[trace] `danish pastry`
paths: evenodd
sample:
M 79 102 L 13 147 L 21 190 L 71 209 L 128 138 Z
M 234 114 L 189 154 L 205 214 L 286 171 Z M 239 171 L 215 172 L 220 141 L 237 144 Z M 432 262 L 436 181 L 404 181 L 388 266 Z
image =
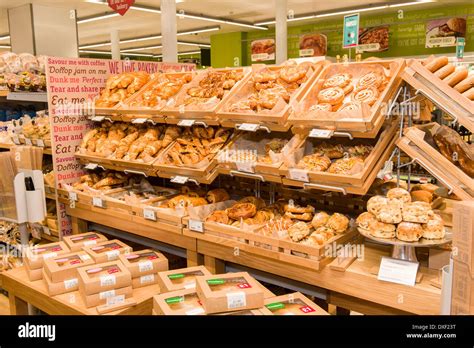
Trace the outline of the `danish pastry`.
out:
M 288 228 L 288 234 L 291 239 L 295 242 L 299 242 L 310 234 L 310 229 L 307 223 L 302 221 L 300 221 Z
M 361 89 L 356 89 L 351 96 L 352 101 L 355 102 L 361 103 L 365 103 L 371 106 L 375 103 L 378 98 L 379 94 L 378 90 L 374 87 L 371 87 L 373 86 Z
M 341 104 L 344 100 L 345 94 L 343 89 L 339 87 L 331 87 L 322 90 L 318 92 L 317 98 L 320 103 L 327 103 L 333 105 Z
M 375 72 L 370 72 L 360 77 L 357 83 L 357 89 L 364 89 L 369 87 L 373 87 L 377 89 L 378 89 L 383 82 L 384 81 L 384 77 L 382 75 Z
M 305 207 L 297 205 L 284 204 L 284 211 L 287 212 L 300 214 L 307 213 L 314 213 L 315 210 L 314 207 L 309 205 Z
M 359 102 L 347 102 L 349 103 L 345 103 L 337 110 L 340 111 L 353 111 L 358 110 L 362 107 L 361 106 Z
M 329 167 L 331 164 L 331 160 L 326 156 L 321 156 L 318 154 L 311 154 L 313 155 L 309 155 L 305 156 L 298 162 L 297 167 L 298 168 L 306 169 L 314 171 L 326 171 Z
M 244 219 L 253 217 L 257 213 L 257 209 L 255 205 L 251 203 L 238 203 L 231 207 L 232 208 L 227 209 L 227 214 L 231 219 L 236 220 Z
M 214 211 L 213 213 L 206 218 L 206 222 L 213 222 L 225 224 L 228 224 L 229 220 L 229 218 L 226 212 L 224 211 Z
M 313 214 L 311 213 L 302 213 L 298 214 L 298 213 L 285 212 L 284 217 L 286 218 L 298 220 L 307 221 L 311 221 L 313 216 Z
M 338 87 L 343 88 L 348 85 L 352 81 L 352 77 L 351 74 L 347 73 L 340 73 L 342 74 L 337 74 L 330 77 L 326 79 L 323 85 L 323 89 L 324 88 Z

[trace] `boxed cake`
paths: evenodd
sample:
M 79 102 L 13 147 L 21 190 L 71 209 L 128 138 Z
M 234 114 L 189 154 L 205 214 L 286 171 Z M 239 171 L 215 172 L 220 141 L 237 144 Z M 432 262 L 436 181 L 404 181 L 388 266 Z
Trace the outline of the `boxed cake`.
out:
M 78 269 L 79 281 L 79 289 L 83 295 L 90 295 L 109 290 L 131 286 L 131 274 L 119 260 L 106 263 L 83 267 Z
M 68 246 L 71 251 L 77 251 L 81 250 L 85 246 L 95 245 L 101 242 L 107 241 L 107 238 L 103 235 L 99 233 L 95 232 L 87 232 L 85 233 L 72 235 L 68 236 L 64 236 L 63 239 L 64 243 Z
M 124 243 L 116 239 L 97 243 L 96 245 L 84 246 L 83 250 L 90 254 L 96 263 L 100 263 L 112 261 L 117 260 L 120 254 L 127 254 L 132 252 L 132 248 Z
M 86 266 L 94 264 L 94 262 L 90 255 L 83 251 L 76 252 L 65 254 L 52 258 L 48 259 L 44 261 L 44 269 L 45 273 L 53 283 L 61 282 L 65 280 L 73 278 L 77 278 L 77 269 L 80 267 Z
M 301 293 L 297 292 L 296 293 L 279 296 L 268 299 L 265 300 L 265 305 L 260 311 L 265 315 L 329 315 L 329 313 L 324 310 Z
M 160 252 L 148 249 L 132 252 L 128 254 L 120 255 L 119 258 L 128 270 L 130 271 L 132 278 L 137 278 L 146 275 L 151 274 L 155 274 L 159 272 L 168 270 L 168 261 L 166 257 Z
M 47 275 L 44 268 L 42 271 L 42 276 L 45 281 L 48 290 L 49 296 L 53 296 L 70 292 L 74 291 L 79 290 L 77 274 L 75 278 L 66 279 L 63 281 L 56 282 L 52 282 L 48 274 Z
M 153 312 L 157 315 L 204 315 L 206 314 L 201 302 L 194 288 L 190 289 L 184 289 L 170 292 L 154 296 L 153 299 Z
M 196 285 L 196 277 L 205 276 L 209 276 L 212 274 L 203 266 L 194 266 L 196 267 L 191 267 L 180 269 L 162 272 L 158 272 L 158 281 L 162 292 L 168 292 L 183 289 L 194 289 Z
M 264 293 L 262 287 L 246 272 L 232 273 L 199 277 L 196 278 L 196 290 L 199 297 L 207 314 L 219 313 L 224 312 L 251 309 L 257 309 L 264 306 Z
M 42 268 L 44 260 L 50 258 L 70 252 L 69 248 L 68 248 L 64 242 L 56 242 L 54 243 L 45 244 L 27 248 L 25 252 L 24 263 L 27 264 L 30 270 L 33 270 Z
M 31 270 L 28 265 L 25 261 L 24 265 L 27 275 L 30 281 L 34 281 L 41 280 L 43 276 L 42 273 L 42 268 L 35 269 Z
M 102 305 L 109 305 L 111 300 L 115 303 L 118 301 L 122 301 L 126 298 L 132 297 L 133 291 L 131 285 L 126 287 L 120 288 L 100 292 L 95 294 L 83 296 L 86 307 L 94 307 Z

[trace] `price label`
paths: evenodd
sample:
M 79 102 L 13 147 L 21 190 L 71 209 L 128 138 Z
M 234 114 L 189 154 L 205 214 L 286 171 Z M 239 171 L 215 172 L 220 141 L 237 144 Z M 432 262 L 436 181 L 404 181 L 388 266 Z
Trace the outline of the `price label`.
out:
M 25 138 L 25 144 L 29 146 L 30 146 L 34 145 L 32 144 L 32 140 L 29 138 Z
M 299 181 L 308 182 L 309 182 L 309 178 L 308 173 L 306 170 L 300 169 L 291 168 L 290 170 L 289 168 L 289 175 L 290 179 Z
M 41 147 L 45 147 L 44 141 L 41 139 L 37 139 L 36 144 L 37 146 Z
M 259 125 L 258 124 L 244 123 L 238 127 L 238 130 L 246 131 L 255 132 L 259 129 Z
M 116 260 L 119 256 L 120 255 L 120 251 L 118 250 L 114 250 L 106 252 L 107 257 L 108 261 L 112 261 Z
M 69 197 L 69 200 L 72 201 L 78 201 L 77 193 L 75 192 L 70 192 L 68 193 Z
M 82 244 L 85 246 L 96 245 L 97 243 L 97 241 L 95 240 L 90 240 L 86 241 Z
M 157 221 L 156 214 L 154 210 L 148 209 L 144 208 L 146 209 L 143 209 L 143 215 L 146 220 Z
M 99 298 L 102 299 L 100 300 L 110 298 L 115 296 L 115 290 L 110 290 L 108 291 L 100 292 L 99 294 Z
M 139 265 L 139 272 L 142 273 L 148 271 L 153 270 L 153 265 L 152 261 L 149 260 L 145 261 L 139 262 L 138 267 Z
M 227 301 L 227 305 L 228 309 L 232 309 L 244 307 L 246 306 L 246 297 L 245 292 L 239 292 L 241 291 L 237 292 L 226 293 Z
M 427 184 L 429 180 L 428 179 L 427 177 L 420 177 L 419 180 L 420 184 Z
M 106 299 L 106 305 L 108 306 L 112 306 L 122 304 L 125 302 L 125 295 L 119 295 L 117 296 L 111 297 Z
M 73 279 L 66 280 L 64 281 L 64 285 L 65 289 L 70 290 L 68 289 L 76 288 L 78 285 L 78 280 L 77 278 L 73 278 Z
M 85 169 L 90 170 L 95 170 L 98 166 L 98 164 L 94 163 L 90 163 L 86 165 L 85 164 Z
M 48 227 L 44 226 L 43 227 L 43 233 L 45 233 L 45 234 L 50 236 L 51 234 L 50 229 Z
M 17 135 L 13 135 L 12 137 L 12 141 L 15 143 L 13 144 L 20 145 L 20 141 L 18 136 Z
M 148 274 L 150 275 L 141 276 L 140 279 L 140 284 L 143 284 L 150 283 L 154 282 L 155 278 L 154 279 L 154 274 Z
M 236 162 L 236 166 L 238 171 L 251 173 L 255 173 L 254 162 L 244 161 L 246 162 Z
M 333 133 L 333 131 L 331 130 L 317 129 L 315 128 L 311 130 L 309 134 L 309 137 L 314 138 L 321 138 L 328 139 L 332 137 Z
M 100 276 L 100 285 L 101 287 L 108 286 L 112 286 L 116 284 L 116 279 L 115 275 L 102 275 L 104 276 Z
M 131 121 L 133 122 L 131 123 L 136 124 L 143 124 L 148 120 L 145 118 L 137 118 Z
M 187 311 L 186 310 L 185 315 L 197 315 L 204 314 L 205 312 L 205 310 L 201 307 L 197 308 L 195 308 Z
M 90 118 L 92 119 L 91 120 L 95 122 L 102 122 L 105 118 L 105 116 L 94 116 Z
M 179 126 L 188 127 L 192 126 L 195 122 L 195 120 L 189 120 L 185 119 L 187 120 L 180 120 L 177 125 Z
M 417 262 L 410 262 L 408 261 L 395 259 L 387 257 L 382 257 L 382 258 L 378 275 L 378 279 L 381 280 L 405 285 L 414 286 L 416 281 L 416 277 L 419 265 Z
M 189 230 L 202 233 L 204 232 L 203 222 L 202 221 L 190 219 L 189 222 L 188 227 L 189 225 Z
M 177 176 L 173 177 L 170 181 L 173 183 L 184 184 L 188 181 L 188 177 L 182 176 Z
M 103 208 L 105 208 L 105 205 L 103 200 L 99 197 L 93 197 L 92 202 L 93 206 Z

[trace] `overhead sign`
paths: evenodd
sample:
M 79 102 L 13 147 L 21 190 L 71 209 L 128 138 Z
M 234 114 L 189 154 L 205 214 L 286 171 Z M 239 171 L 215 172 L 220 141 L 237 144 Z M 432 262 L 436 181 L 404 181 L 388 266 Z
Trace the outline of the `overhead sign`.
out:
M 359 33 L 359 22 L 360 18 L 359 14 L 348 15 L 344 16 L 343 35 L 343 48 L 349 48 L 354 47 L 358 45 Z
M 110 8 L 111 8 L 122 16 L 127 12 L 130 7 L 134 4 L 135 0 L 108 0 L 108 4 Z

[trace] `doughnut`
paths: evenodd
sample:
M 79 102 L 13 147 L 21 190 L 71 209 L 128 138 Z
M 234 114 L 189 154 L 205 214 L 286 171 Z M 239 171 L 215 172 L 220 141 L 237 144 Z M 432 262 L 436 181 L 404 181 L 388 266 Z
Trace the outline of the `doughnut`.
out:
M 358 80 L 357 85 L 357 89 L 362 89 L 366 88 L 371 87 L 379 88 L 380 86 L 384 81 L 384 77 L 381 75 L 374 72 L 371 72 L 364 75 Z
M 379 94 L 378 90 L 374 87 L 367 87 L 369 88 L 365 88 L 357 90 L 352 94 L 351 98 L 353 102 L 366 103 L 370 106 L 371 106 L 375 103 L 378 98 Z
M 343 89 L 339 87 L 330 87 L 319 91 L 317 98 L 318 98 L 319 102 L 324 103 L 328 103 L 332 105 L 341 104 L 344 99 L 345 95 Z
M 348 85 L 351 81 L 352 80 L 352 76 L 350 74 L 346 73 L 341 73 L 332 76 L 326 79 L 323 85 L 323 88 L 338 87 L 343 88 Z

